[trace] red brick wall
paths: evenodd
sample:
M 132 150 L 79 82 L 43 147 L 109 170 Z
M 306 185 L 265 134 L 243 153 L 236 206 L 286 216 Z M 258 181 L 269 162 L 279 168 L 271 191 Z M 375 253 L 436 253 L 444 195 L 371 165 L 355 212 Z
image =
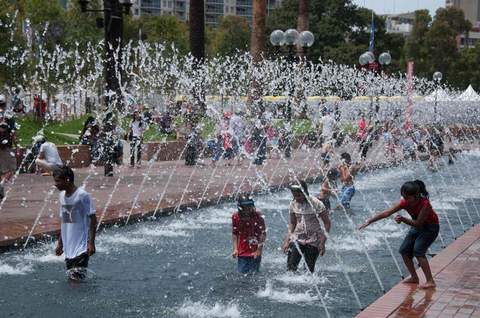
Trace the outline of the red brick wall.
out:
M 91 161 L 89 149 L 88 145 L 58 145 L 57 148 L 60 156 L 63 161 L 71 167 L 77 168 L 82 167 L 88 167 Z
M 142 157 L 143 160 L 150 160 L 154 155 L 156 151 L 160 148 L 157 159 L 157 161 L 164 161 L 177 160 L 185 146 L 185 141 L 169 141 L 167 142 L 161 142 L 163 143 L 153 142 L 145 143 L 143 147 L 144 147 Z M 124 153 L 124 157 L 125 155 L 129 156 L 130 155 Z
M 91 161 L 89 147 L 85 145 L 57 145 L 58 152 L 62 160 L 70 166 L 74 168 L 84 167 L 88 167 Z M 17 148 L 17 166 L 19 166 L 23 160 L 23 156 L 27 153 L 27 148 Z

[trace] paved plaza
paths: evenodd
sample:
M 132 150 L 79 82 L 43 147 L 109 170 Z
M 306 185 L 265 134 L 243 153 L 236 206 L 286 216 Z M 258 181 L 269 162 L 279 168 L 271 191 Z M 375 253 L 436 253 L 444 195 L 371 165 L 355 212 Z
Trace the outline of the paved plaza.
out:
M 424 290 L 418 289 L 416 285 L 400 283 L 358 315 L 358 318 L 406 317 L 404 318 L 431 317 L 447 318 L 452 317 L 459 318 L 480 317 L 480 275 L 478 271 L 480 264 L 480 225 L 477 225 L 447 247 L 432 259 L 430 263 L 433 275 L 437 284 L 436 289 Z M 420 269 L 417 271 L 420 277 L 424 277 Z
M 75 170 L 77 185 L 84 183 L 87 190 L 92 193 L 97 209 L 97 216 L 104 225 L 124 225 L 152 215 L 156 209 L 157 216 L 169 213 L 175 213 L 232 199 L 238 191 L 245 192 L 255 192 L 267 189 L 273 190 L 284 187 L 294 178 L 307 178 L 312 180 L 322 174 L 319 162 L 319 149 L 308 149 L 303 147 L 295 152 L 292 159 L 286 160 L 275 156 L 267 160 L 263 166 L 254 166 L 247 160 L 231 165 L 219 164 L 215 167 L 210 165 L 210 160 L 194 167 L 185 166 L 183 161 L 156 162 L 150 165 L 145 162 L 141 168 L 136 170 L 123 165 L 117 169 L 114 177 L 103 177 L 103 167 L 80 168 Z M 477 225 L 442 251 L 431 260 L 432 270 L 438 285 L 435 290 L 423 291 L 413 286 L 400 283 L 363 311 L 356 317 L 480 317 L 480 278 L 477 269 L 480 265 L 480 226 Z M 32 241 L 57 234 L 60 226 L 58 215 L 58 192 L 53 186 L 53 179 L 49 177 L 22 173 L 7 189 L 9 193 L 0 214 L 0 247 L 5 248 L 23 245 L 27 237 Z M 376 165 L 385 163 L 384 146 L 380 141 L 372 149 L 366 161 Z M 346 150 L 353 153 L 356 148 L 354 144 L 338 150 L 337 153 Z
M 305 178 L 312 179 L 322 174 L 319 162 L 319 149 L 305 149 L 296 151 L 288 161 L 277 156 L 266 160 L 263 166 L 254 166 L 246 159 L 238 164 L 233 161 L 230 166 L 220 163 L 215 169 L 207 158 L 205 165 L 185 166 L 184 161 L 155 162 L 151 165 L 145 162 L 140 169 L 133 169 L 127 166 L 120 166 L 113 177 L 103 177 L 103 167 L 81 168 L 75 170 L 77 186 L 84 183 L 87 191 L 92 193 L 97 210 L 97 217 L 103 225 L 110 224 L 124 225 L 137 219 L 152 215 L 156 209 L 156 217 L 166 213 L 178 212 L 212 204 L 230 199 L 239 192 L 255 192 L 267 189 L 275 189 L 283 187 L 296 178 Z M 31 238 L 41 238 L 45 235 L 54 235 L 58 233 L 60 225 L 58 214 L 58 191 L 53 187 L 53 177 L 28 174 L 20 174 L 12 186 L 7 187 L 8 195 L 0 214 L 0 248 L 22 244 L 31 232 Z M 369 154 L 371 158 L 378 158 L 383 146 L 378 145 Z

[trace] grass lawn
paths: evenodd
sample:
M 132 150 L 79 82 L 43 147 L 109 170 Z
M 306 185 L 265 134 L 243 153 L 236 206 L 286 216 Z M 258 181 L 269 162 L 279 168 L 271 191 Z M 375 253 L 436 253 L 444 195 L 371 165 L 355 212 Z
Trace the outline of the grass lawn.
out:
M 67 144 L 78 144 L 78 137 L 62 135 L 64 134 L 73 135 L 80 135 L 84 122 L 89 115 L 85 115 L 79 118 L 62 123 L 60 122 L 51 122 L 45 123 L 34 119 L 30 116 L 17 117 L 16 121 L 19 128 L 17 131 L 17 140 L 20 146 L 30 146 L 32 143 L 32 138 L 36 135 L 43 129 L 43 133 L 49 141 L 58 145 Z
M 17 139 L 20 146 L 30 146 L 32 143 L 32 138 L 43 129 L 43 133 L 48 140 L 58 145 L 71 144 L 78 144 L 79 140 L 78 137 L 80 134 L 86 119 L 89 115 L 85 115 L 79 118 L 62 123 L 60 122 L 52 122 L 46 123 L 44 127 L 42 122 L 35 120 L 30 116 L 17 117 L 16 122 L 20 127 L 17 132 Z M 164 141 L 169 141 L 177 139 L 175 133 L 169 134 L 161 134 L 154 123 L 145 131 L 144 138 L 145 142 Z M 314 129 L 311 120 L 305 119 L 294 119 L 292 122 L 292 128 L 294 135 L 304 135 Z M 202 136 L 205 140 L 210 137 L 214 137 L 215 129 L 215 121 L 208 118 L 202 119 Z M 342 130 L 348 133 L 354 132 L 355 128 L 352 124 L 348 123 L 343 125 Z M 126 130 L 130 122 L 130 118 L 124 118 L 121 124 L 122 128 Z M 278 128 L 283 126 L 283 119 L 278 119 L 274 121 L 274 126 Z M 176 125 L 182 125 L 182 119 L 179 117 L 175 119 Z

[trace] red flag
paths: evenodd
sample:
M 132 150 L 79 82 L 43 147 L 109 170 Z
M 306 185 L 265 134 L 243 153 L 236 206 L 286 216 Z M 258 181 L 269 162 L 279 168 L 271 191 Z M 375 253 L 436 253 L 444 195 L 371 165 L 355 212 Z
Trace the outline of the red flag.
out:
M 414 66 L 414 62 L 409 60 L 408 64 L 407 75 L 407 108 L 406 112 L 404 130 L 408 131 L 412 129 L 411 118 L 413 107 L 413 80 Z

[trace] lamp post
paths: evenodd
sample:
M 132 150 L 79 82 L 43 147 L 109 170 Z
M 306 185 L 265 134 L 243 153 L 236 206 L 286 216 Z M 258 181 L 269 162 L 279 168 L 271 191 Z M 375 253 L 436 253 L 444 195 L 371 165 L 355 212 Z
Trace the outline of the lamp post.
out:
M 289 29 L 285 31 L 279 30 L 274 30 L 270 35 L 270 41 L 273 46 L 276 47 L 279 53 L 282 46 L 287 46 L 288 50 L 287 60 L 289 63 L 290 68 L 295 61 L 295 46 L 299 45 L 305 49 L 305 50 L 313 45 L 314 41 L 314 36 L 312 32 L 308 31 L 303 31 L 300 33 L 295 29 Z M 284 127 L 285 133 L 284 137 L 285 141 L 285 157 L 290 159 L 291 155 L 292 125 L 292 117 L 293 113 L 292 108 L 293 87 L 290 87 L 285 111 L 285 118 Z
M 113 110 L 123 111 L 123 104 L 121 101 L 121 92 L 120 87 L 122 70 L 121 69 L 121 53 L 117 54 L 120 50 L 122 44 L 123 32 L 123 14 L 129 14 L 132 3 L 130 0 L 103 0 L 103 9 L 97 10 L 88 8 L 90 0 L 78 0 L 80 7 L 82 13 L 91 12 L 102 12 L 104 15 L 105 49 L 104 69 L 105 79 L 105 97 L 106 113 L 104 121 L 104 136 L 103 140 L 104 156 L 104 172 L 105 176 L 113 176 L 114 146 L 115 146 L 114 135 L 114 119 Z
M 298 41 L 298 46 L 301 47 L 300 53 L 301 51 L 304 55 L 300 57 L 300 61 L 301 65 L 302 77 L 305 73 L 305 67 L 307 67 L 307 62 L 306 64 L 308 50 L 313 44 L 315 39 L 313 33 L 309 31 L 302 31 L 299 36 Z M 297 89 L 297 95 L 299 98 L 299 103 L 301 110 L 300 115 L 303 120 L 309 117 L 307 115 L 308 107 L 307 99 L 305 95 L 305 87 L 304 83 L 308 80 L 303 76 L 300 86 L 301 85 L 300 89 Z
M 382 68 L 390 64 L 391 64 L 392 59 L 390 54 L 389 52 L 385 52 L 381 54 L 380 53 L 379 60 L 378 58 L 380 64 L 382 67 Z
M 389 52 L 384 52 L 379 55 L 378 61 L 380 64 L 381 73 L 383 76 L 385 70 L 387 66 L 391 64 L 392 58 Z M 377 96 L 376 104 L 376 108 L 375 111 L 378 117 L 379 107 L 380 109 L 379 97 Z M 383 88 L 385 87 L 381 86 L 381 89 L 380 94 L 384 94 Z
M 433 74 L 433 79 L 435 83 L 435 92 L 434 111 L 434 123 L 436 123 L 437 119 L 437 113 L 438 95 L 438 87 L 443 77 L 443 74 L 440 72 L 438 71 Z
M 385 52 L 380 54 L 377 63 L 374 53 L 370 51 L 368 51 L 360 55 L 359 59 L 359 63 L 361 67 L 366 69 L 375 73 L 382 72 L 385 67 L 390 64 L 392 60 L 391 56 L 389 52 Z M 376 94 L 377 102 L 377 107 L 375 108 L 375 112 L 377 115 L 379 111 L 378 94 Z M 371 96 L 371 108 L 373 108 L 373 96 Z

